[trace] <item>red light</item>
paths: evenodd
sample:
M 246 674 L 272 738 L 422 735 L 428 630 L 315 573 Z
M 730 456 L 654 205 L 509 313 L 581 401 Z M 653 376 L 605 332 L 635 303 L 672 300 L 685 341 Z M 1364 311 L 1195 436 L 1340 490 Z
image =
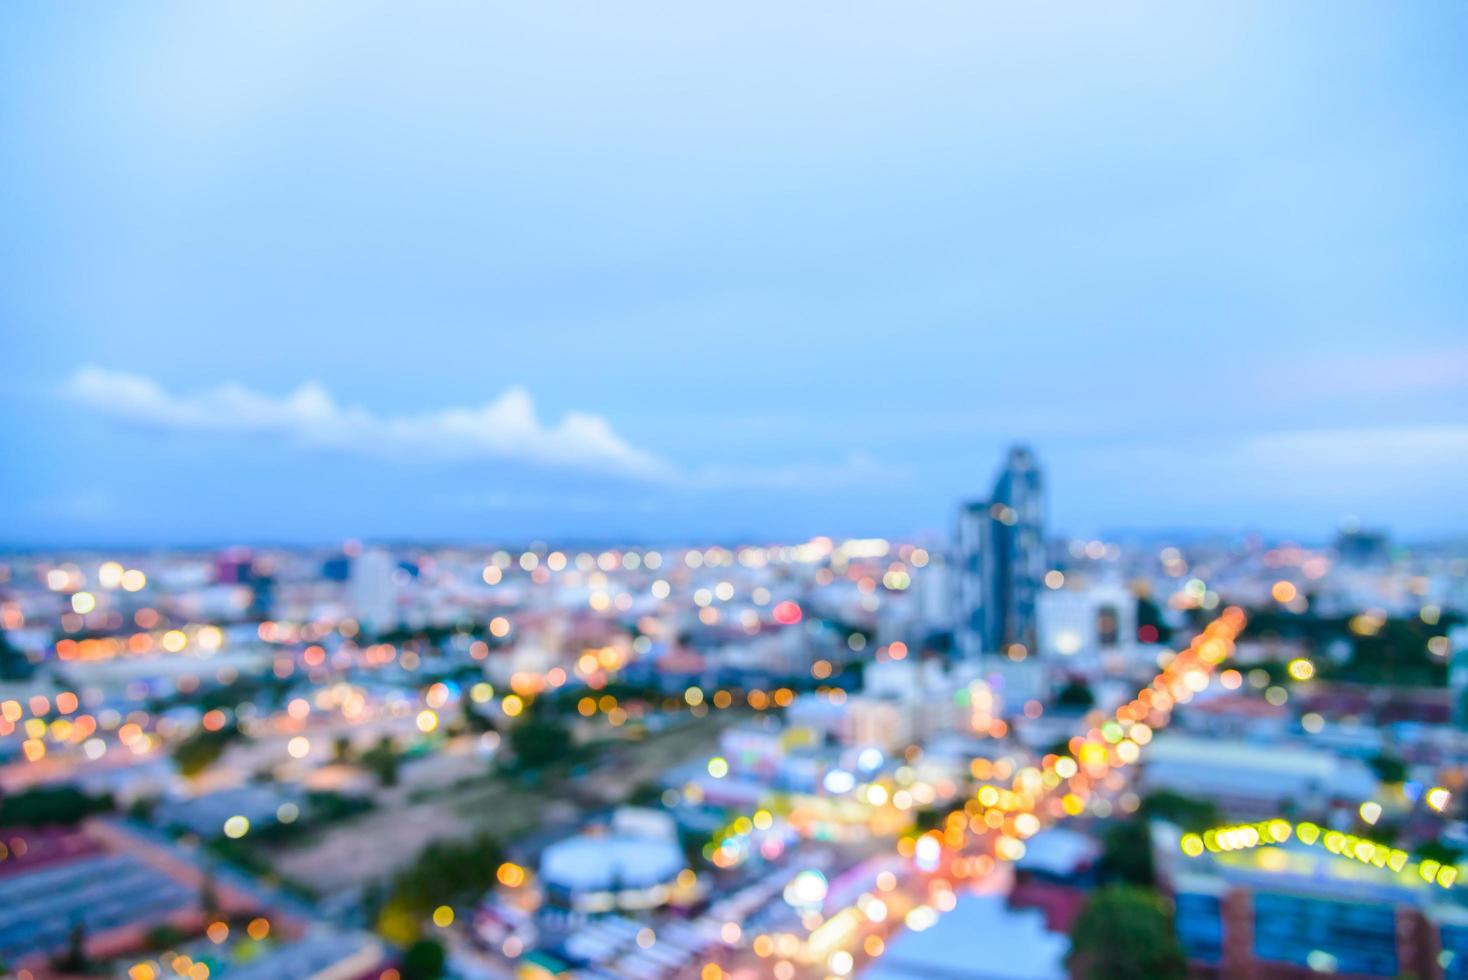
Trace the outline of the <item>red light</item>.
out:
M 779 603 L 774 607 L 772 615 L 777 623 L 788 625 L 799 622 L 802 618 L 802 610 L 795 602 L 787 600 Z
M 1138 639 L 1144 643 L 1152 643 L 1157 641 L 1159 634 L 1157 628 L 1150 624 L 1142 625 L 1138 630 Z

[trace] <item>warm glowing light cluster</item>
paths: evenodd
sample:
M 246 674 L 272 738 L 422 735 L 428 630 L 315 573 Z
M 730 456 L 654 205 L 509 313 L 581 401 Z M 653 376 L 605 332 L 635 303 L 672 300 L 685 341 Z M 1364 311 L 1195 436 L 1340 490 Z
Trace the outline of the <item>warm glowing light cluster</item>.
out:
M 1182 852 L 1190 857 L 1199 857 L 1205 852 L 1216 853 L 1283 844 L 1293 838 L 1306 847 L 1321 847 L 1331 854 L 1407 876 L 1415 875 L 1428 883 L 1450 889 L 1458 880 L 1459 868 L 1432 860 L 1425 860 L 1415 865 L 1410 865 L 1410 855 L 1407 851 L 1340 831 L 1326 830 L 1311 822 L 1292 824 L 1281 817 L 1256 823 L 1213 828 L 1201 833 L 1185 833 L 1178 842 Z

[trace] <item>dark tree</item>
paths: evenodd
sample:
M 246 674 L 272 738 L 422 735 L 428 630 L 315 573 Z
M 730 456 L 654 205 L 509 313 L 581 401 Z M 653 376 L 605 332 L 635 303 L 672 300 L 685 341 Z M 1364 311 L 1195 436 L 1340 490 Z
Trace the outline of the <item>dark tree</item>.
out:
M 377 744 L 360 755 L 359 760 L 363 766 L 374 773 L 382 786 L 393 786 L 397 783 L 400 758 L 395 744 L 389 736 L 383 736 Z
M 1103 881 L 1147 887 L 1154 886 L 1156 877 L 1149 826 L 1145 820 L 1132 820 L 1110 824 L 1105 830 L 1102 839 L 1102 851 L 1098 864 L 1098 871 Z
M 1217 806 L 1210 801 L 1194 799 L 1169 790 L 1160 790 L 1147 794 L 1142 800 L 1140 814 L 1147 820 L 1161 820 L 1171 823 L 1185 831 L 1198 833 L 1222 823 L 1222 816 Z
M 95 813 L 109 812 L 114 809 L 114 801 L 110 795 L 92 796 L 73 786 L 40 787 L 5 796 L 0 801 L 0 826 L 72 825 Z
M 519 765 L 522 769 L 537 769 L 565 758 L 572 746 L 571 731 L 560 721 L 553 719 L 530 718 L 511 729 L 509 740 Z
M 78 918 L 73 921 L 65 951 L 55 960 L 54 965 L 60 972 L 72 974 L 82 974 L 90 972 L 90 966 L 86 953 L 86 933 L 84 923 Z
M 212 869 L 206 868 L 203 873 L 200 883 L 199 902 L 202 913 L 207 917 L 216 916 L 219 912 L 221 907 Z
M 494 883 L 497 870 L 503 859 L 503 850 L 498 840 L 490 835 L 483 834 L 464 840 L 437 841 L 425 847 L 412 864 L 394 879 L 389 902 L 419 917 L 425 916 L 440 904 L 471 904 L 478 901 Z
M 445 952 L 441 944 L 433 940 L 424 939 L 413 943 L 404 954 L 401 972 L 403 980 L 438 980 L 443 974 L 445 963 Z
M 1376 756 L 1369 760 L 1369 764 L 1380 781 L 1390 784 L 1403 783 L 1407 775 L 1407 765 L 1401 759 L 1383 754 Z
M 241 735 L 236 727 L 230 726 L 214 731 L 201 729 L 186 738 L 175 746 L 173 755 L 176 766 L 182 775 L 191 777 L 202 772 L 215 762 L 231 742 Z
M 1082 680 L 1072 679 L 1061 689 L 1056 698 L 1056 703 L 1058 707 L 1082 711 L 1088 710 L 1095 705 L 1095 698 L 1089 686 Z
M 1158 894 L 1152 890 L 1126 885 L 1114 885 L 1097 890 L 1084 906 L 1073 927 L 1071 935 L 1072 946 L 1066 961 L 1073 975 L 1091 980 L 1182 980 L 1187 976 L 1186 959 L 1174 931 L 1171 914 Z
M 26 655 L 12 646 L 8 641 L 7 635 L 4 630 L 0 630 L 0 680 L 22 680 L 29 677 L 35 671 L 35 666 Z

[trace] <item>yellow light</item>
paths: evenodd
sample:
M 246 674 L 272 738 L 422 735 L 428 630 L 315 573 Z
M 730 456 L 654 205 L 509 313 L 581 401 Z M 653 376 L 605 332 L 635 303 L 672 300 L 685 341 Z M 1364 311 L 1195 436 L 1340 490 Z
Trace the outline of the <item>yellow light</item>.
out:
M 1312 662 L 1304 658 L 1297 658 L 1290 661 L 1287 668 L 1291 677 L 1299 681 L 1304 681 L 1313 678 L 1315 674 L 1315 668 Z
M 1382 813 L 1382 806 L 1374 801 L 1364 801 L 1359 808 L 1359 813 L 1362 820 L 1369 825 L 1375 825 Z
M 507 716 L 516 717 L 520 715 L 524 708 L 524 701 L 517 695 L 511 694 L 506 696 L 502 699 L 501 706 L 503 711 Z
M 707 764 L 707 769 L 710 775 L 715 778 L 723 778 L 728 774 L 729 768 L 727 761 L 721 757 L 712 757 Z
M 505 862 L 498 867 L 496 874 L 497 880 L 507 888 L 516 888 L 523 884 L 526 879 L 525 869 L 511 862 Z
M 416 725 L 419 730 L 424 733 L 431 733 L 438 727 L 439 721 L 437 713 L 430 709 L 424 709 L 417 714 L 416 721 Z
M 1445 810 L 1451 798 L 1451 792 L 1442 786 L 1431 788 L 1425 795 L 1425 800 L 1428 806 L 1433 809 L 1440 812 Z
M 82 591 L 73 594 L 71 598 L 71 603 L 74 611 L 79 614 L 86 614 L 92 612 L 96 607 L 96 598 L 89 592 Z
M 446 928 L 453 924 L 454 918 L 454 912 L 452 908 L 446 905 L 441 905 L 434 910 L 432 914 L 432 920 L 435 926 L 439 928 Z
M 493 687 L 489 684 L 484 682 L 480 682 L 473 685 L 470 690 L 470 697 L 476 703 L 486 703 L 493 698 Z
M 1188 857 L 1196 857 L 1202 854 L 1204 850 L 1204 845 L 1202 839 L 1198 834 L 1184 834 L 1180 841 L 1180 848 Z
M 1288 603 L 1295 599 L 1297 595 L 1297 589 L 1294 584 L 1286 580 L 1275 582 L 1271 589 L 1271 595 L 1278 602 L 1283 604 Z
M 686 703 L 690 706 L 696 706 L 702 703 L 704 699 L 703 691 L 699 688 L 694 686 L 687 689 L 684 696 Z
M 142 590 L 146 586 L 147 582 L 146 576 L 142 571 L 135 569 L 129 569 L 123 573 L 120 583 L 124 590 L 130 592 L 137 592 Z
M 248 819 L 241 815 L 230 816 L 223 824 L 223 831 L 226 836 L 232 839 L 240 839 L 248 833 L 250 825 Z
M 303 736 L 298 736 L 289 740 L 287 748 L 288 753 L 292 758 L 299 759 L 303 759 L 309 754 L 311 746 L 309 740 Z

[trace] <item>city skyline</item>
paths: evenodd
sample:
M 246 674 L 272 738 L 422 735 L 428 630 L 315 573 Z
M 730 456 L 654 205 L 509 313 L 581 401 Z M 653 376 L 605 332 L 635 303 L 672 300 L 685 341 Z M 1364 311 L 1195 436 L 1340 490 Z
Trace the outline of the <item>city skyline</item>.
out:
M 824 7 L 676 23 L 645 9 L 589 12 L 576 32 L 542 12 L 445 11 L 457 29 L 338 6 L 310 14 L 279 5 L 255 14 L 210 10 L 154 19 L 42 6 L 6 11 L 0 111 L 9 120 L 0 351 L 6 361 L 2 545 L 302 542 L 363 538 L 753 539 L 944 532 L 955 504 L 981 490 L 1005 445 L 1033 444 L 1052 476 L 1053 528 L 1076 536 L 1146 525 L 1324 538 L 1348 514 L 1411 539 L 1464 533 L 1468 517 L 1456 488 L 1468 475 L 1468 305 L 1458 282 L 1468 149 L 1456 111 L 1468 79 L 1459 51 L 1463 14 L 1446 6 L 1403 18 L 1370 7 L 1242 5 L 1207 19 L 1156 5 L 1119 18 L 1085 13 L 1060 33 L 1041 14 L 954 8 L 898 31 L 879 8 Z M 1008 44 L 1042 45 L 1049 58 L 1017 57 Z
M 752 0 L 745 4 L 395 5 L 369 0 L 219 4 L 0 4 L 0 669 L 0 976 L 22 980 L 838 980 L 1468 977 L 1468 419 L 1468 58 L 1468 6 L 1331 0 L 1103 6 Z

